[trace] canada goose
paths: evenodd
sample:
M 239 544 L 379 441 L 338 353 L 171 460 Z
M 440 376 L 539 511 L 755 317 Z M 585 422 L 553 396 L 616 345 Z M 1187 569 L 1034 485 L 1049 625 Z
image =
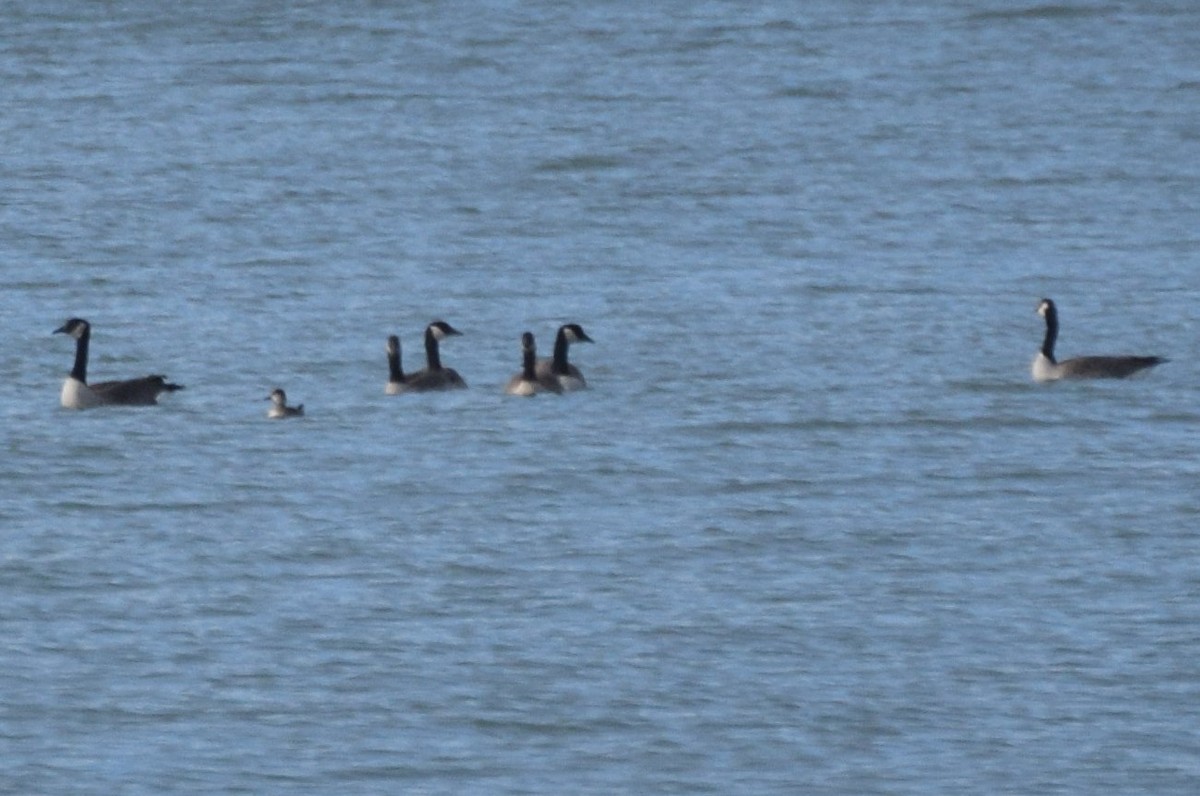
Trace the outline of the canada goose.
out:
M 571 323 L 560 326 L 556 336 L 553 357 L 539 360 L 536 367 L 537 376 L 543 385 L 557 384 L 562 390 L 569 391 L 586 389 L 587 384 L 580 370 L 568 361 L 568 352 L 571 342 L 594 342 L 584 331 L 579 324 Z
M 405 392 L 436 391 L 467 388 L 466 383 L 456 371 L 442 366 L 439 353 L 439 341 L 451 336 L 456 336 L 462 334 L 445 322 L 438 320 L 427 325 L 424 336 L 427 359 L 427 367 L 410 375 L 405 380 L 406 387 Z
M 285 390 L 276 387 L 266 399 L 271 401 L 272 405 L 267 414 L 268 418 L 277 419 L 292 417 L 299 417 L 304 415 L 304 404 L 292 407 L 287 406 L 287 400 Z
M 533 396 L 541 392 L 548 392 L 561 393 L 562 389 L 557 380 L 539 381 L 536 372 L 536 348 L 534 336 L 529 332 L 524 332 L 521 339 L 523 355 L 523 364 L 522 371 L 512 377 L 505 388 L 506 394 L 520 396 Z
M 140 378 L 87 384 L 87 368 L 91 328 L 88 321 L 78 318 L 72 318 L 53 332 L 67 334 L 76 339 L 76 354 L 73 368 L 63 385 L 60 400 L 63 407 L 74 409 L 82 409 L 104 405 L 155 405 L 160 393 L 181 390 L 183 386 L 166 382 L 163 375 L 152 375 Z
M 401 364 L 401 348 L 399 336 L 393 335 L 388 337 L 386 347 L 389 370 L 389 378 L 384 392 L 388 395 L 396 395 L 408 390 L 407 380 L 403 372 Z
M 1058 319 L 1056 305 L 1051 299 L 1043 298 L 1039 304 L 1036 312 L 1046 320 L 1046 331 L 1042 347 L 1032 364 L 1032 378 L 1040 382 L 1069 378 L 1124 378 L 1144 369 L 1167 361 L 1159 356 L 1086 356 L 1069 359 L 1059 362 L 1055 360 L 1054 349 L 1058 333 Z

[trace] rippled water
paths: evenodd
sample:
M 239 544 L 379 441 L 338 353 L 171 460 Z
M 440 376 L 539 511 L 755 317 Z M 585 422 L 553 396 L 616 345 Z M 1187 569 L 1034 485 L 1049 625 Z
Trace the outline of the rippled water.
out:
M 312 793 L 1194 793 L 1200 782 L 1200 586 L 1193 538 L 1200 513 L 1195 362 L 1200 143 L 1200 12 L 1187 2 L 700 4 L 313 3 L 82 4 L 17 1 L 1 6 L 0 238 L 7 309 L 0 318 L 0 486 L 0 746 L 3 793 L 307 792 Z M 73 314 L 93 321 L 91 376 L 100 379 L 163 372 L 188 387 L 155 409 L 66 411 L 56 405 L 72 342 L 49 332 Z M 1027 369 L 1043 332 L 1033 308 L 1047 294 L 1062 312 L 1061 353 L 1161 353 L 1172 362 L 1128 382 L 1032 385 Z M 529 328 L 546 354 L 562 322 L 579 321 L 597 343 L 571 350 L 594 389 L 524 402 L 501 395 Z M 472 389 L 443 396 L 384 397 L 386 335 L 402 335 L 407 365 L 420 366 L 422 327 L 441 316 L 464 332 L 441 349 Z M 266 422 L 264 396 L 278 384 L 309 411 L 302 422 Z

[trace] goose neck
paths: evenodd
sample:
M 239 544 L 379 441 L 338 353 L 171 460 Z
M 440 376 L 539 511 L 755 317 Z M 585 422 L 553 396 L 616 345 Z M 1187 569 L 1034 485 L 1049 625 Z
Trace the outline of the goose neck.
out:
M 89 353 L 90 337 L 90 327 L 85 326 L 76 340 L 76 347 L 75 360 L 71 373 L 71 377 L 86 385 L 87 382 L 87 370 Z
M 441 370 L 439 347 L 437 338 L 432 327 L 428 327 L 425 333 L 425 345 L 428 370 L 432 371 Z
M 1045 315 L 1046 327 L 1046 331 L 1041 349 L 1041 353 L 1052 363 L 1056 362 L 1054 355 L 1054 350 L 1058 333 L 1058 322 L 1056 310 L 1052 306 L 1047 308 Z
M 394 347 L 389 347 L 387 356 L 389 369 L 389 381 L 394 382 L 403 382 L 405 378 L 402 368 L 401 359 L 401 353 L 398 341 Z
M 569 370 L 568 365 L 568 359 L 569 341 L 564 330 L 560 328 L 556 336 L 552 366 L 552 372 L 559 375 L 567 374 Z
M 522 378 L 527 381 L 532 381 L 536 380 L 536 348 L 529 346 L 523 349 L 523 359 Z

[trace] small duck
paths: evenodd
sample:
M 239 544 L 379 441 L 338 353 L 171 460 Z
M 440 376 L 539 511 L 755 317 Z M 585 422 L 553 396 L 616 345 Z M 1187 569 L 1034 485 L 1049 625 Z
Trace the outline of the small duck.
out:
M 267 417 L 271 419 L 279 419 L 293 417 L 300 417 L 304 416 L 304 404 L 292 407 L 287 405 L 287 399 L 285 391 L 280 388 L 275 388 L 266 399 L 271 401 L 272 405 L 268 411 Z

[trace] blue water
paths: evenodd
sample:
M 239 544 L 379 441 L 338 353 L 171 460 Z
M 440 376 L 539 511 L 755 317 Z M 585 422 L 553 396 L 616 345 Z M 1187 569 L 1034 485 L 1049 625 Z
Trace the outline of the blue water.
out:
M 1195 794 L 1200 786 L 1199 380 L 1200 10 L 1188 2 L 657 3 L 82 3 L 15 0 L 0 6 L 0 281 L 7 299 L 0 317 L 0 792 L 17 794 L 308 793 Z M 188 386 L 156 408 L 70 412 L 57 405 L 73 342 L 50 332 L 71 315 L 93 322 L 91 376 L 98 380 L 161 372 Z M 1128 382 L 1033 385 L 1028 369 L 1043 334 L 1035 303 L 1053 296 L 1062 313 L 1061 353 L 1148 353 L 1172 360 Z M 597 342 L 571 349 L 592 390 L 525 401 L 502 395 L 528 328 L 548 354 L 556 326 L 578 321 Z M 385 397 L 384 338 L 400 334 L 408 367 L 421 366 L 420 331 L 435 317 L 464 331 L 441 350 L 472 388 L 448 395 Z M 278 385 L 309 412 L 302 421 L 267 422 L 264 397 Z

